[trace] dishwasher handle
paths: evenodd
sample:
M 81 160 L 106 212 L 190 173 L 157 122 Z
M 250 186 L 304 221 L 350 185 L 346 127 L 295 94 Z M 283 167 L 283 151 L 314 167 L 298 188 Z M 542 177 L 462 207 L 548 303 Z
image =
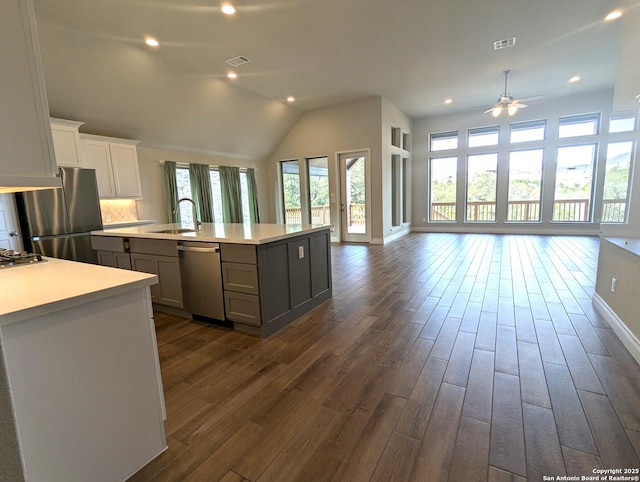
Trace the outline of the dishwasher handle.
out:
M 180 251 L 190 252 L 211 253 L 216 253 L 220 251 L 219 247 L 206 248 L 200 247 L 193 247 L 177 245 L 177 250 Z

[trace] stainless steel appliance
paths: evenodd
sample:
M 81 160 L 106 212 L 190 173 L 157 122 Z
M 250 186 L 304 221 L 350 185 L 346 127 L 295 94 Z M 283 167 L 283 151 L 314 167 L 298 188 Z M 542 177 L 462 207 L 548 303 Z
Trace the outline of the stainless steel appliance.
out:
M 184 308 L 187 313 L 217 320 L 224 320 L 225 316 L 219 244 L 193 241 L 180 241 L 178 247 Z
M 36 263 L 46 262 L 47 260 L 38 254 L 16 251 L 4 249 L 0 249 L 0 269 L 9 268 L 7 267 L 23 266 Z
M 51 189 L 16 193 L 16 202 L 25 250 L 46 256 L 98 264 L 97 253 L 91 248 L 90 231 L 103 229 L 95 172 L 94 169 L 60 168 L 63 189 Z

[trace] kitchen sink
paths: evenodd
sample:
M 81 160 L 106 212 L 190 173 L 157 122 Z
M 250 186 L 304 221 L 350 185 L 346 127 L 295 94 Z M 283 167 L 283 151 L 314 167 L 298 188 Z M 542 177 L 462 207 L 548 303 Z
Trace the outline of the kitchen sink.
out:
M 196 230 L 195 229 L 183 228 L 179 228 L 175 229 L 168 229 L 156 231 L 151 231 L 152 233 L 167 234 L 179 234 L 192 232 L 196 232 Z

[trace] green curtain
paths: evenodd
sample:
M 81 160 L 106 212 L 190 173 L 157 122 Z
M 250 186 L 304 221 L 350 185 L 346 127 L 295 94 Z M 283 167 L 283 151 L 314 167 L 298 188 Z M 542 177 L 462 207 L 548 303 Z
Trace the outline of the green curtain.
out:
M 168 222 L 173 223 L 180 223 L 180 213 L 178 209 L 174 214 L 178 199 L 178 191 L 176 179 L 176 162 L 172 161 L 164 161 L 163 173 L 164 177 L 164 201 Z
M 213 205 L 211 184 L 210 177 L 210 169 L 209 165 L 201 164 L 189 164 L 189 174 L 191 187 L 192 197 L 196 204 L 199 215 L 200 222 L 212 223 L 214 221 L 213 216 Z
M 225 223 L 243 223 L 243 218 L 239 168 L 236 167 L 220 166 L 219 168 L 222 197 L 223 219 Z
M 247 168 L 247 178 L 248 194 L 250 214 L 250 219 L 251 223 L 260 223 L 260 219 L 258 203 L 258 192 L 256 179 L 255 174 L 255 170 L 252 168 Z

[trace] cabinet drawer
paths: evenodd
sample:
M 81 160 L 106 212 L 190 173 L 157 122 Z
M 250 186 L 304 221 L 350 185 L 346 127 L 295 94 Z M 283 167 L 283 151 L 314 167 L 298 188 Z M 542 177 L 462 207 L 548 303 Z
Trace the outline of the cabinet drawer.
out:
M 225 291 L 225 311 L 227 319 L 256 326 L 261 326 L 260 305 L 260 298 L 257 296 L 248 294 Z
M 223 262 L 222 264 L 223 282 L 223 289 L 233 291 L 257 295 L 259 292 L 257 265 L 237 263 Z
M 107 251 L 116 252 L 127 252 L 129 249 L 129 244 L 127 239 L 123 238 L 107 236 L 91 236 L 91 247 L 95 250 Z
M 230 244 L 220 244 L 221 252 L 221 260 L 231 262 L 253 264 L 257 264 L 256 248 L 252 245 Z
M 177 241 L 153 239 L 135 238 L 130 238 L 130 252 L 178 257 L 177 245 Z

